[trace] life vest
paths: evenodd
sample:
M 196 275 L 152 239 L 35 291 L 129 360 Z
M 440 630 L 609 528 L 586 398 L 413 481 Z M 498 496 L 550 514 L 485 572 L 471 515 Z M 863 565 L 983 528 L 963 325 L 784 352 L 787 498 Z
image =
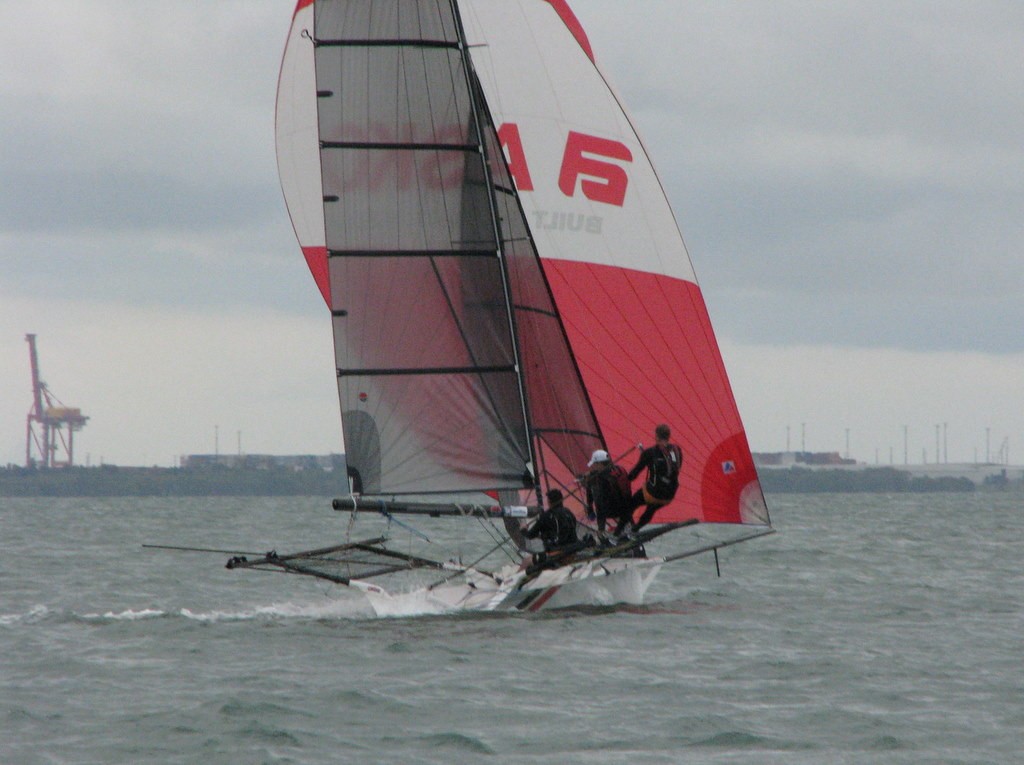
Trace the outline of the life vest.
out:
M 628 502 L 632 493 L 631 483 L 628 477 L 628 472 L 622 467 L 614 463 L 609 470 L 609 485 L 613 488 L 613 493 L 618 495 L 619 500 L 623 503 Z
M 615 514 L 625 508 L 631 496 L 632 490 L 627 471 L 619 465 L 612 464 L 593 473 L 587 478 L 588 503 L 592 500 L 599 508 L 609 515 Z
M 543 523 L 543 529 L 541 537 L 547 550 L 565 547 L 578 541 L 576 530 L 576 520 L 572 513 L 561 504 L 546 511 L 546 518 L 542 517 Z
M 656 446 L 652 448 L 652 456 L 648 470 L 648 476 L 645 487 L 651 496 L 661 499 L 672 499 L 677 491 L 679 483 L 678 478 L 683 459 L 681 450 L 676 444 L 670 444 L 666 447 Z

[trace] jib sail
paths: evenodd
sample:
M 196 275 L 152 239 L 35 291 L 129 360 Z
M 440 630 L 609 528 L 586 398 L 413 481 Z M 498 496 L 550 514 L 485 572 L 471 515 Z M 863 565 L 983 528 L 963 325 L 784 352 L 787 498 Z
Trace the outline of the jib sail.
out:
M 616 457 L 641 440 L 650 445 L 655 424 L 668 423 L 685 456 L 677 500 L 657 514 L 660 521 L 694 518 L 704 521 L 768 523 L 768 516 L 746 437 L 700 289 L 675 219 L 640 138 L 596 63 L 594 53 L 582 27 L 565 0 L 464 0 L 460 2 L 475 66 L 495 120 L 542 263 L 609 452 Z

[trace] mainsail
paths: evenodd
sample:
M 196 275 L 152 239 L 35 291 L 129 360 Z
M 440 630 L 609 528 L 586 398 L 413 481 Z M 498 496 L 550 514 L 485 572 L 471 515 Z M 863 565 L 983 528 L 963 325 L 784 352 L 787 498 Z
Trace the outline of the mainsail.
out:
M 656 520 L 767 524 L 768 516 L 745 435 L 693 269 L 667 200 L 638 135 L 595 62 L 586 34 L 563 0 L 299 0 L 279 82 L 277 120 L 279 166 L 288 208 L 307 261 L 333 316 L 339 392 L 348 460 L 368 495 L 417 495 L 522 491 L 541 485 L 569 485 L 595 447 L 622 454 L 665 421 L 686 455 L 677 498 Z

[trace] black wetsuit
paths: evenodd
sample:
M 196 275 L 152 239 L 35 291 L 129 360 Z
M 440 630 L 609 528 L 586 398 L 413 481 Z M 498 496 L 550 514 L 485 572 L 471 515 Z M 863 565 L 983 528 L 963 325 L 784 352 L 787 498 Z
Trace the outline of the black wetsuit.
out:
M 639 529 L 651 521 L 656 510 L 673 499 L 678 488 L 678 477 L 683 459 L 681 450 L 677 445 L 670 443 L 664 447 L 657 444 L 643 451 L 636 466 L 631 470 L 628 477 L 632 482 L 646 467 L 648 474 L 644 486 L 633 495 L 630 504 L 631 511 L 644 504 L 648 506 L 634 528 Z
M 576 520 L 570 511 L 561 504 L 551 507 L 540 515 L 532 527 L 524 531 L 524 536 L 531 539 L 540 537 L 544 544 L 546 551 L 564 548 L 579 541 L 576 534 Z
M 620 466 L 610 463 L 602 468 L 587 475 L 586 482 L 586 504 L 588 516 L 596 515 L 598 530 L 604 533 L 607 519 L 612 517 L 616 522 L 616 530 L 623 530 L 631 522 L 633 509 L 630 498 L 630 482 L 625 470 Z

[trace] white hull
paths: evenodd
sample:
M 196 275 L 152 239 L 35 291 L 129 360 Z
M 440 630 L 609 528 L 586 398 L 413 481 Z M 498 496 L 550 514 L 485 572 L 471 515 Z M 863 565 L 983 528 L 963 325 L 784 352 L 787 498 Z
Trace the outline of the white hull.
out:
M 525 572 L 515 567 L 507 567 L 498 571 L 494 577 L 470 571 L 457 582 L 400 593 L 390 593 L 375 584 L 354 580 L 350 584 L 362 591 L 378 616 L 407 616 L 428 613 L 447 613 L 463 611 L 536 611 L 590 605 L 639 604 L 664 562 L 663 558 L 591 560 L 548 570 L 527 581 Z

